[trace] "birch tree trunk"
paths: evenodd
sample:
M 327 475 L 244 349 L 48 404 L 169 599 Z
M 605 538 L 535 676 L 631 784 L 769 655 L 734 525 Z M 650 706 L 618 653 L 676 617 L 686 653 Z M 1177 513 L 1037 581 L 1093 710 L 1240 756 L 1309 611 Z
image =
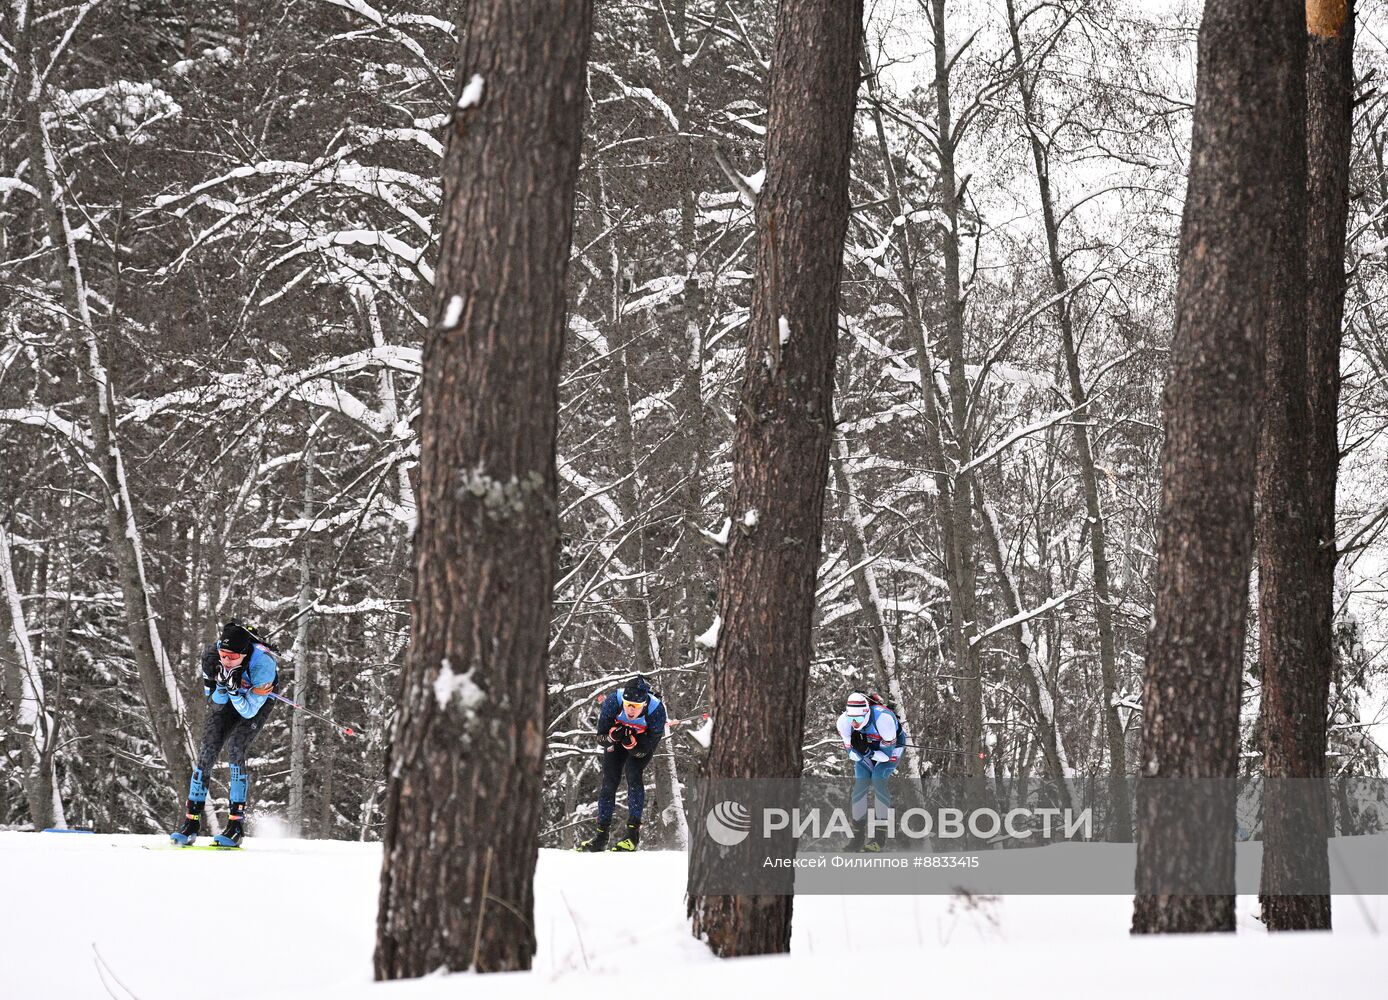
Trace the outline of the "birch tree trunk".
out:
M 767 778 L 797 782 L 803 765 L 802 736 L 832 422 L 840 273 L 848 215 L 849 164 L 862 32 L 862 0 L 782 0 L 778 8 L 769 100 L 765 184 L 757 206 L 758 232 L 757 268 L 741 397 L 733 446 L 732 529 L 724 561 L 719 602 L 722 627 L 715 653 L 709 698 L 717 713 L 707 772 L 712 779 Z M 722 957 L 789 951 L 792 903 L 790 895 L 691 896 L 688 904 L 694 932 Z M 698 837 L 691 858 L 691 887 L 716 859 L 717 846 L 707 837 Z
M 1308 0 L 1305 344 L 1291 322 L 1303 318 L 1299 311 L 1287 317 L 1278 355 L 1284 375 L 1278 386 L 1286 396 L 1278 424 L 1269 417 L 1262 440 L 1266 462 L 1260 544 L 1267 546 L 1259 563 L 1266 596 L 1261 623 L 1266 631 L 1274 624 L 1265 619 L 1274 612 L 1287 616 L 1279 622 L 1282 641 L 1261 645 L 1263 695 L 1260 703 L 1264 736 L 1264 774 L 1268 779 L 1317 779 L 1326 777 L 1327 702 L 1334 667 L 1335 502 L 1338 461 L 1339 359 L 1346 279 L 1344 261 L 1352 147 L 1354 5 L 1343 0 Z M 1302 794 L 1298 787 L 1271 786 L 1264 803 L 1264 854 L 1261 893 L 1263 922 L 1272 930 L 1331 929 L 1326 803 L 1311 786 Z M 1270 505 L 1279 472 L 1296 476 L 1304 493 L 1280 512 L 1287 518 L 1293 510 L 1300 518 L 1294 523 L 1281 524 Z M 1267 595 L 1268 584 L 1284 583 L 1281 593 Z M 1320 894 L 1305 891 L 1308 884 L 1322 886 Z M 1294 884 L 1301 893 L 1276 891 Z M 1269 345 L 1269 365 L 1273 365 L 1274 347 Z M 1288 288 L 1301 288 L 1301 275 Z
M 1161 521 L 1158 539 L 1154 620 L 1148 647 L 1137 821 L 1137 887 L 1132 930 L 1141 933 L 1234 930 L 1234 794 L 1239 747 L 1238 723 L 1253 535 L 1253 498 L 1264 365 L 1264 333 L 1276 320 L 1277 283 L 1288 278 L 1283 256 L 1302 252 L 1278 239 L 1289 207 L 1304 212 L 1304 182 L 1298 191 L 1298 158 L 1304 166 L 1304 143 L 1298 150 L 1305 105 L 1305 31 L 1301 5 L 1287 0 L 1208 0 L 1200 32 L 1190 174 L 1182 225 L 1175 328 L 1164 400 Z
M 541 3 L 471 0 L 460 20 L 459 94 L 444 162 L 444 197 L 433 329 L 426 340 L 423 369 L 415 602 L 410 652 L 402 672 L 398 714 L 387 766 L 390 775 L 375 967 L 378 980 L 421 976 L 438 970 L 504 971 L 529 968 L 534 951 L 533 883 L 541 807 L 546 655 L 557 544 L 555 448 L 568 260 L 592 17 L 592 0 L 551 0 Z

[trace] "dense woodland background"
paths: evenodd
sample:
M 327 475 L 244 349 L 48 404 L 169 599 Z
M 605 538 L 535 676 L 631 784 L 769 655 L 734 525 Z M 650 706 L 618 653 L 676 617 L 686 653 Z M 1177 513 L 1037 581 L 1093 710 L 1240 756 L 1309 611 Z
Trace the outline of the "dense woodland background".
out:
M 454 103 L 455 14 L 447 3 L 348 1 L 43 3 L 9 4 L 0 23 L 0 644 L 0 822 L 146 832 L 167 828 L 184 793 L 188 731 L 201 725 L 198 649 L 233 614 L 275 631 L 289 696 L 361 729 L 355 740 L 282 710 L 255 745 L 254 813 L 280 815 L 304 836 L 376 839 L 383 821 L 384 753 L 408 631 L 421 343 L 429 325 L 443 133 Z M 918 0 L 869 2 L 864 75 L 855 127 L 830 479 L 805 745 L 808 771 L 833 774 L 840 765 L 830 726 L 848 689 L 870 687 L 895 696 L 917 740 L 989 754 L 985 770 L 1001 797 L 1015 779 L 1132 769 L 1140 726 L 1142 657 L 1151 616 L 1161 422 L 1189 132 L 1196 8 L 1102 0 L 1058 0 L 1033 11 L 1007 0 L 955 0 L 942 23 Z M 595 792 L 594 699 L 637 670 L 651 677 L 681 719 L 709 711 L 706 659 L 716 637 L 718 561 L 728 535 L 729 453 L 751 295 L 773 4 L 706 0 L 597 5 L 574 233 L 559 446 L 561 543 L 547 693 L 533 692 L 548 733 L 544 844 L 566 845 Z M 1388 171 L 1382 4 L 1360 2 L 1341 419 L 1340 582 L 1330 714 L 1333 773 L 1381 774 L 1384 752 L 1367 725 L 1385 722 L 1384 544 L 1388 415 Z M 698 766 L 695 744 L 671 738 L 657 763 L 647 842 L 680 844 L 679 786 Z M 1243 752 L 1257 767 L 1257 649 L 1249 642 Z M 962 506 L 933 503 L 944 467 L 969 484 Z M 949 773 L 980 765 L 973 755 L 916 755 L 913 763 Z M 945 546 L 963 538 L 966 574 L 946 572 Z M 941 137 L 938 88 L 946 88 L 954 117 Z M 947 188 L 958 196 L 958 227 L 940 211 Z

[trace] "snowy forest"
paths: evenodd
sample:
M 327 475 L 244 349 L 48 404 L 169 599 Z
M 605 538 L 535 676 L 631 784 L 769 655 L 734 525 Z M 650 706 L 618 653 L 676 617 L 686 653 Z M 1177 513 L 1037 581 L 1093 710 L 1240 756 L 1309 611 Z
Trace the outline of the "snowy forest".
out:
M 468 744 L 468 717 L 495 708 L 544 756 L 540 775 L 505 779 L 506 794 L 538 797 L 539 818 L 513 827 L 542 848 L 569 848 L 592 817 L 602 751 L 591 737 L 599 700 L 637 672 L 650 679 L 679 725 L 650 764 L 643 850 L 690 847 L 685 789 L 767 723 L 800 739 L 774 764 L 832 776 L 843 760 L 834 724 L 849 690 L 882 691 L 921 744 L 900 773 L 978 778 L 1003 803 L 1016 783 L 1122 780 L 1142 768 L 1145 690 L 1159 595 L 1165 404 L 1178 308 L 1203 3 L 1175 0 L 866 0 L 855 46 L 802 39 L 848 80 L 846 234 L 829 270 L 759 273 L 759 243 L 786 192 L 769 119 L 782 17 L 855 17 L 851 0 L 660 0 L 553 4 L 546 16 L 592 27 L 578 42 L 550 35 L 536 55 L 574 72 L 581 129 L 569 231 L 521 233 L 492 206 L 460 206 L 450 244 L 445 193 L 463 183 L 449 151 L 490 126 L 499 56 L 476 48 L 505 28 L 497 0 L 236 0 L 6 0 L 0 37 L 0 828 L 155 834 L 178 817 L 204 711 L 199 657 L 228 618 L 251 622 L 279 648 L 281 693 L 352 733 L 281 704 L 254 745 L 251 825 L 270 815 L 301 838 L 380 842 L 392 811 L 420 690 L 457 716 L 463 757 L 504 753 Z M 1301 438 L 1302 486 L 1329 483 L 1334 522 L 1319 537 L 1334 579 L 1324 758 L 1329 775 L 1383 777 L 1388 716 L 1388 106 L 1385 4 L 1357 0 L 1353 24 L 1342 330 L 1329 439 Z M 546 665 L 539 684 L 518 665 L 488 677 L 421 632 L 411 609 L 468 580 L 472 544 L 538 505 L 558 525 L 549 575 L 527 576 L 539 526 L 465 607 L 504 655 Z M 1257 535 L 1235 685 L 1238 774 L 1263 768 L 1265 643 L 1285 641 L 1271 560 L 1290 473 L 1268 464 L 1266 440 L 1257 474 Z M 500 383 L 444 366 L 446 333 L 479 321 L 455 290 L 487 276 L 534 290 L 521 323 L 563 315 L 562 348 L 535 336 L 510 345 L 527 373 L 557 354 L 557 412 L 542 381 Z M 794 367 L 816 344 L 831 380 L 805 405 L 830 407 L 826 483 L 811 466 L 738 473 L 737 454 L 790 454 L 797 441 L 739 429 L 774 405 L 748 388 L 816 378 Z M 543 478 L 503 481 L 478 464 L 431 471 L 421 455 L 458 428 L 506 425 L 556 419 L 552 505 Z M 1243 222 L 1250 268 L 1297 235 L 1278 221 L 1277 164 L 1263 164 L 1269 178 Z M 809 559 L 813 591 L 757 587 L 739 605 L 727 588 L 769 571 L 750 547 L 772 530 L 786 535 L 766 559 Z M 759 675 L 746 658 L 773 648 L 723 621 L 781 615 L 812 624 Z M 817 550 L 748 499 L 764 487 L 802 494 Z M 447 474 L 493 518 L 471 536 L 436 505 Z M 1209 459 L 1251 498 L 1252 451 L 1171 450 Z M 564 159 L 563 145 L 524 146 L 519 123 L 501 144 L 532 172 Z M 1259 388 L 1254 380 L 1195 398 L 1191 429 Z M 530 255 L 512 271 L 461 244 L 472 231 Z M 544 254 L 562 237 L 563 302 L 544 293 Z M 529 967 L 504 946 L 460 923 L 494 967 Z M 726 913 L 702 915 L 718 954 L 778 949 L 718 938 Z M 1103 819 L 1109 840 L 1133 840 L 1126 793 Z M 832 109 L 790 121 L 815 142 L 831 141 Z M 454 422 L 423 399 L 434 378 L 460 402 Z M 1270 329 L 1287 298 L 1316 292 L 1300 277 L 1260 315 Z M 563 195 L 544 188 L 512 207 L 537 214 Z M 830 317 L 824 331 L 808 333 L 788 306 Z M 1372 833 L 1375 816 L 1344 814 L 1337 830 Z M 1241 574 L 1237 547 L 1198 556 Z M 431 583 L 415 575 L 447 558 L 453 569 Z M 810 228 L 786 239 L 808 256 L 816 244 Z M 399 955 L 385 977 L 428 970 Z M 438 454 L 476 456 L 461 435 Z M 1302 147 L 1324 136 L 1308 113 Z

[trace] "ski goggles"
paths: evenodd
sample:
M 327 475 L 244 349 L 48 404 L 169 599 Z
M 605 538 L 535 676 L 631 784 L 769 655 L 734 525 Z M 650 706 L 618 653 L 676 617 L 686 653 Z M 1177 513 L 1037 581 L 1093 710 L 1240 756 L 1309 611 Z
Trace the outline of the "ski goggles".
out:
M 648 702 L 644 701 L 630 701 L 623 698 L 622 702 L 623 708 L 629 710 L 634 708 L 643 711 L 648 706 Z

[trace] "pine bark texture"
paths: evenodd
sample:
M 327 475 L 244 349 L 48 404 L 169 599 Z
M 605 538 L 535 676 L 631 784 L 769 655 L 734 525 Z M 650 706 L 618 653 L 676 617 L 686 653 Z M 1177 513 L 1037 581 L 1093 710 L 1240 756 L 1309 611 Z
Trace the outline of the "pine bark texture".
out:
M 568 261 L 592 19 L 592 0 L 472 0 L 460 24 L 459 93 L 443 168 L 444 195 L 433 329 L 425 342 L 413 641 L 402 674 L 396 729 L 388 758 L 389 785 L 375 967 L 378 980 L 422 976 L 441 968 L 490 972 L 529 968 L 534 951 L 533 878 L 538 846 L 544 740 L 546 654 L 557 543 L 555 445 Z
M 710 696 L 717 714 L 706 774 L 713 779 L 762 778 L 797 782 L 803 765 L 801 740 L 812 645 L 812 623 L 831 439 L 841 263 L 849 209 L 849 168 L 862 30 L 862 0 L 782 0 L 778 10 L 769 99 L 765 184 L 757 205 L 759 241 L 744 377 L 733 445 L 732 529 L 723 568 L 719 604 L 722 627 L 712 670 Z M 789 951 L 792 896 L 788 895 L 691 896 L 688 903 L 694 931 L 721 957 Z M 717 862 L 710 838 L 698 836 L 691 856 L 691 886 L 701 867 Z M 743 519 L 753 509 L 758 514 L 749 528 Z
M 1234 930 L 1234 797 L 1231 788 L 1209 780 L 1234 778 L 1239 752 L 1238 721 L 1252 543 L 1265 331 L 1277 320 L 1278 282 L 1288 278 L 1284 255 L 1300 251 L 1278 243 L 1288 206 L 1301 208 L 1295 148 L 1304 105 L 1305 29 L 1301 4 L 1290 0 L 1208 0 L 1200 33 L 1191 161 L 1181 235 L 1175 330 L 1165 393 L 1161 507 L 1153 627 L 1149 637 L 1137 819 L 1137 892 L 1132 930 L 1141 933 Z
M 1305 136 L 1308 166 L 1303 238 L 1306 249 L 1301 335 L 1283 340 L 1287 400 L 1270 399 L 1263 439 L 1265 462 L 1260 479 L 1260 579 L 1264 589 L 1261 652 L 1264 776 L 1269 779 L 1317 779 L 1325 777 L 1327 704 L 1334 657 L 1335 498 L 1338 463 L 1339 356 L 1346 281 L 1344 265 L 1352 128 L 1353 72 L 1353 9 L 1342 0 L 1311 0 L 1306 5 L 1308 37 Z M 1327 801 L 1313 784 L 1271 782 L 1264 802 L 1264 846 L 1261 901 L 1264 923 L 1273 930 L 1330 929 Z M 1303 492 L 1294 504 L 1273 504 L 1277 475 L 1298 475 Z M 1287 406 L 1294 405 L 1298 426 L 1274 428 L 1271 418 L 1288 419 Z M 1309 885 L 1324 886 L 1324 893 L 1305 893 Z M 1277 891 L 1300 886 L 1301 893 Z

